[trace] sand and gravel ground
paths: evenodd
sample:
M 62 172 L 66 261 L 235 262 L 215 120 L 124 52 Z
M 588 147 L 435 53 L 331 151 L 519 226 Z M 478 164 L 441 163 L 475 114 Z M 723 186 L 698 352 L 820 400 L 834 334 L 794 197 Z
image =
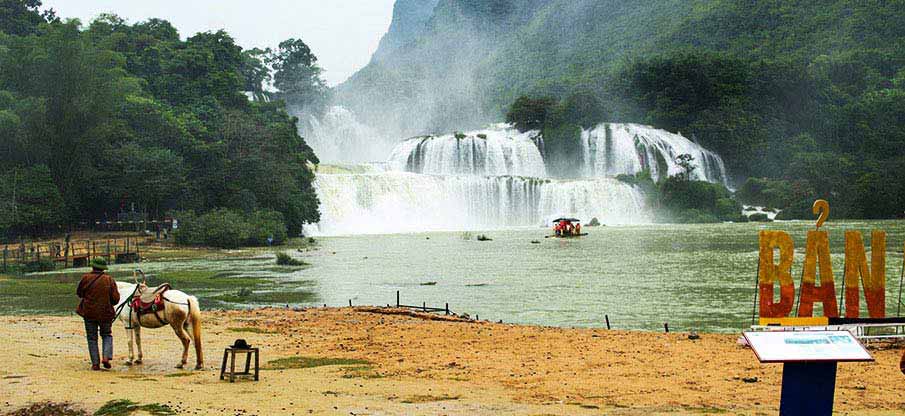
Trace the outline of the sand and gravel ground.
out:
M 251 415 L 302 415 L 315 414 L 374 415 L 500 415 L 697 414 L 701 413 L 776 414 L 778 405 L 781 366 L 759 364 L 751 351 L 736 344 L 736 335 L 703 334 L 700 340 L 689 340 L 686 334 L 552 328 L 428 319 L 366 308 L 234 311 L 207 313 L 204 331 L 205 371 L 174 370 L 181 348 L 171 330 L 144 331 L 145 364 L 133 367 L 122 366 L 127 352 L 124 328 L 115 325 L 116 361 L 112 372 L 89 372 L 79 317 L 0 317 L 0 364 L 0 415 L 39 401 L 72 402 L 91 412 L 114 398 L 170 405 L 178 414 Z M 897 369 L 900 349 L 872 350 L 876 363 L 840 364 L 836 393 L 836 410 L 843 413 L 878 415 L 905 413 L 905 379 Z M 238 337 L 262 348 L 262 364 L 285 357 L 365 360 L 371 363 L 263 370 L 261 381 L 230 384 L 217 379 L 222 350 Z

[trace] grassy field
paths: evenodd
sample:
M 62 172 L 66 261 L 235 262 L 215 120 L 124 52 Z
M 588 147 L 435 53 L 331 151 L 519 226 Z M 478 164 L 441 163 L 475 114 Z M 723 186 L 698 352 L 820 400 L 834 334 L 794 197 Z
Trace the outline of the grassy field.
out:
M 304 290 L 284 291 L 278 290 L 276 282 L 280 278 L 305 269 L 308 265 L 285 266 L 277 265 L 274 257 L 277 253 L 317 249 L 315 241 L 308 239 L 293 239 L 286 245 L 273 248 L 246 248 L 235 250 L 224 250 L 209 248 L 176 247 L 171 245 L 152 244 L 142 248 L 142 261 L 148 263 L 157 263 L 157 271 L 147 275 L 149 285 L 169 283 L 175 288 L 198 296 L 203 308 L 229 309 L 238 307 L 280 304 L 298 304 L 315 301 L 314 293 Z M 87 268 L 80 268 L 41 273 L 21 273 L 16 268 L 0 274 L 0 314 L 68 314 L 75 310 L 78 300 L 75 294 L 76 286 Z M 109 272 L 117 281 L 132 281 L 133 268 L 126 265 L 115 265 Z

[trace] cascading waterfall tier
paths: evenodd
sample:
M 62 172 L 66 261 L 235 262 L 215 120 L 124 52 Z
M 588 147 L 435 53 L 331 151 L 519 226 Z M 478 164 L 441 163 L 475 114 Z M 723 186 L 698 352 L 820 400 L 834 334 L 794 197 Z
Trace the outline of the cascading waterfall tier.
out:
M 539 133 L 535 131 L 522 133 L 505 125 L 498 125 L 489 129 L 471 132 L 439 136 L 426 136 L 409 139 L 397 146 L 390 157 L 389 164 L 393 170 L 436 175 L 471 175 L 547 177 L 543 158 L 537 144 Z
M 720 156 L 681 136 L 643 125 L 606 123 L 581 133 L 581 153 L 575 162 L 581 166 L 584 178 L 568 180 L 550 179 L 544 161 L 545 144 L 538 131 L 521 133 L 505 123 L 474 132 L 412 138 L 395 144 L 388 140 L 382 140 L 370 129 L 358 123 L 352 113 L 341 107 L 332 107 L 323 118 L 309 123 L 313 132 L 310 143 L 322 160 L 343 163 L 335 166 L 320 166 L 315 185 L 321 204 L 321 222 L 308 228 L 309 232 L 325 235 L 393 233 L 446 230 L 473 230 L 514 226 L 541 226 L 558 216 L 572 216 L 587 220 L 595 217 L 605 224 L 649 223 L 651 215 L 641 190 L 613 178 L 621 174 L 633 175 L 648 169 L 655 180 L 684 172 L 675 159 L 682 154 L 692 155 L 693 178 L 727 184 L 729 179 Z M 386 164 L 361 164 L 366 161 L 385 160 Z
M 634 175 L 648 168 L 655 181 L 683 172 L 676 160 L 679 155 L 688 154 L 694 158 L 691 165 L 695 167 L 692 176 L 696 179 L 719 183 L 728 184 L 728 176 L 722 159 L 715 153 L 706 149 L 682 136 L 648 126 L 633 124 L 604 123 L 590 130 L 584 130 L 581 136 L 585 173 L 589 177 L 613 176 L 621 174 Z
M 309 232 L 325 235 L 369 234 L 451 230 L 465 230 L 495 228 L 507 226 L 539 226 L 561 215 L 590 219 L 596 217 L 608 224 L 649 222 L 649 218 L 643 195 L 633 187 L 611 178 L 567 181 L 510 176 L 427 175 L 402 172 L 388 172 L 376 174 L 323 174 L 318 176 L 315 185 L 321 204 L 321 223 L 308 228 Z

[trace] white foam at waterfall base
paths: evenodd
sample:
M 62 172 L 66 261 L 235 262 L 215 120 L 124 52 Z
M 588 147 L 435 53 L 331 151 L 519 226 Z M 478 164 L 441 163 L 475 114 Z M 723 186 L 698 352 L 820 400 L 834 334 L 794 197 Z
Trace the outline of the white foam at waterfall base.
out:
M 583 130 L 582 135 L 583 160 L 585 167 L 585 174 L 589 177 L 612 176 L 623 174 L 635 175 L 645 169 L 649 169 L 653 178 L 656 180 L 682 173 L 684 169 L 675 161 L 679 155 L 688 154 L 694 158 L 691 165 L 695 167 L 692 176 L 696 179 L 728 185 L 728 176 L 722 159 L 715 153 L 680 135 L 651 127 L 635 124 L 604 123 L 590 130 Z
M 487 129 L 462 133 L 411 138 L 396 146 L 389 159 L 389 166 L 394 170 L 439 175 L 470 175 L 546 177 L 546 169 L 542 155 L 535 142 L 539 133 L 535 131 L 521 132 L 503 123 Z
M 555 217 L 561 215 L 577 216 L 586 220 L 596 217 L 605 224 L 616 224 L 649 222 L 649 212 L 644 203 L 644 196 L 631 186 L 610 178 L 573 181 L 558 181 L 520 177 L 450 176 L 427 175 L 402 172 L 388 172 L 376 174 L 353 174 L 319 175 L 315 184 L 321 203 L 321 223 L 306 229 L 309 234 L 328 235 L 370 234 L 492 229 L 519 226 L 542 226 Z

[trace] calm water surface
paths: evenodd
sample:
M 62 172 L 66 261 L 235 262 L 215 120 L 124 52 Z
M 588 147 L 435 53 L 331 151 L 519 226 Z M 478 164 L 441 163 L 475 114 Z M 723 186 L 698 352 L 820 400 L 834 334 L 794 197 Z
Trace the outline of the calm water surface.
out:
M 764 228 L 790 231 L 796 244 L 796 261 L 792 270 L 797 282 L 802 268 L 806 230 L 813 228 L 813 222 L 789 222 L 768 224 L 659 225 L 593 228 L 583 239 L 544 239 L 547 229 L 527 229 L 486 232 L 494 241 L 484 242 L 463 239 L 463 233 L 440 233 L 322 238 L 320 250 L 303 255 L 315 267 L 299 272 L 298 278 L 310 280 L 321 304 L 342 305 L 352 299 L 355 304 L 395 304 L 395 291 L 400 290 L 404 304 L 443 306 L 447 301 L 453 311 L 508 322 L 560 326 L 603 326 L 606 314 L 615 328 L 659 330 L 665 321 L 678 330 L 736 331 L 750 324 L 758 253 L 758 231 Z M 841 284 L 845 230 L 861 230 L 868 246 L 871 229 L 887 230 L 887 294 L 889 315 L 895 314 L 905 237 L 905 221 L 827 223 L 837 284 Z
M 313 266 L 294 272 L 274 268 L 273 257 L 247 260 L 146 263 L 140 266 L 151 274 L 184 270 L 210 270 L 233 275 L 270 277 L 273 281 L 257 291 L 301 292 L 293 306 L 333 305 L 379 305 L 394 304 L 397 289 L 404 304 L 442 307 L 447 301 L 453 311 L 496 321 L 539 325 L 604 327 L 606 315 L 615 329 L 661 330 L 666 321 L 672 329 L 735 332 L 751 324 L 758 251 L 758 231 L 764 228 L 786 230 L 792 234 L 796 245 L 796 260 L 792 271 L 798 285 L 802 266 L 806 231 L 813 228 L 813 222 L 785 222 L 768 224 L 657 225 L 589 228 L 590 235 L 580 239 L 544 239 L 550 231 L 538 228 L 486 231 L 493 241 L 481 242 L 457 232 L 320 238 L 316 250 L 290 253 Z M 888 315 L 895 315 L 905 238 L 905 221 L 831 222 L 824 227 L 830 232 L 834 269 L 839 292 L 843 272 L 844 231 L 861 230 L 869 247 L 871 229 L 887 230 L 887 287 Z M 189 290 L 201 298 L 203 307 L 249 307 L 262 305 L 229 304 L 215 301 L 216 296 L 239 290 L 207 288 L 200 284 Z M 129 271 L 135 265 L 116 265 L 113 270 Z

